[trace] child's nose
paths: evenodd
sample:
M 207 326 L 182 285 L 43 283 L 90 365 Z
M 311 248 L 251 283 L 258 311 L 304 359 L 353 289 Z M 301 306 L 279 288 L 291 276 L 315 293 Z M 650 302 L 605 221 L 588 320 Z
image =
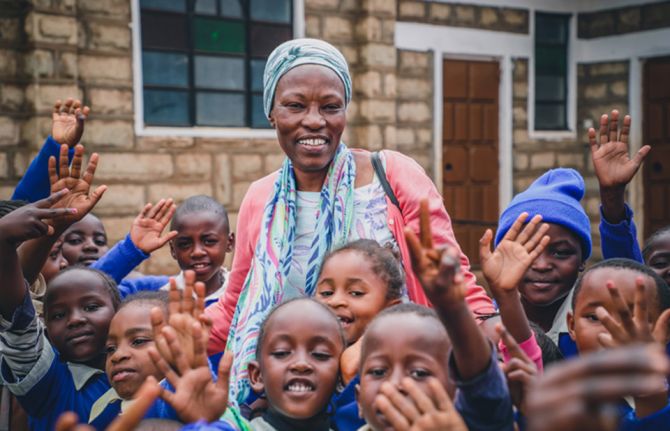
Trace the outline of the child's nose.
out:
M 200 244 L 195 244 L 192 250 L 192 251 L 191 255 L 194 257 L 198 257 L 206 255 L 204 247 Z
M 552 268 L 552 264 L 551 260 L 545 251 L 538 256 L 532 263 L 531 268 L 537 271 L 546 271 Z
M 86 320 L 83 315 L 83 314 L 77 311 L 73 311 L 69 316 L 68 323 L 68 327 L 74 327 L 82 325 L 85 321 Z
M 97 251 L 98 249 L 98 247 L 92 239 L 89 239 L 84 242 L 84 247 L 82 248 L 86 251 Z
M 305 354 L 299 354 L 295 359 L 295 360 L 291 365 L 291 371 L 302 374 L 310 373 L 313 369 Z
M 122 348 L 117 348 L 117 350 L 112 354 L 111 359 L 112 363 L 116 364 L 129 358 L 129 355 L 126 349 Z

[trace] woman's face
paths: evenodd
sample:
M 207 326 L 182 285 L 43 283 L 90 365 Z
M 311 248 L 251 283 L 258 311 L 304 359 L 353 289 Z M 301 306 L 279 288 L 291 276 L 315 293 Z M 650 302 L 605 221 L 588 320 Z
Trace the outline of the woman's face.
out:
M 317 65 L 301 65 L 287 72 L 279 81 L 276 89 L 273 108 L 270 114 L 270 122 L 276 130 L 279 143 L 282 149 L 293 164 L 296 174 L 321 172 L 326 170 L 333 159 L 346 123 L 346 113 L 344 85 L 335 72 L 326 67 Z

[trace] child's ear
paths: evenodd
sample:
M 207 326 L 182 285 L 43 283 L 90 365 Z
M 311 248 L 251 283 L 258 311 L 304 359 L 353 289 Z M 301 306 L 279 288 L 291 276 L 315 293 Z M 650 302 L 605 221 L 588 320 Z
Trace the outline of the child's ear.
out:
M 574 315 L 572 311 L 568 311 L 566 318 L 567 322 L 568 332 L 572 340 L 575 341 L 576 339 L 576 335 L 574 327 L 575 321 Z
M 256 361 L 250 361 L 248 365 L 248 370 L 250 385 L 253 391 L 261 395 L 264 391 L 264 385 L 260 369 L 259 363 Z
M 226 251 L 226 253 L 229 253 L 233 251 L 234 250 L 235 242 L 235 234 L 236 233 L 232 232 L 228 235 L 228 245 Z

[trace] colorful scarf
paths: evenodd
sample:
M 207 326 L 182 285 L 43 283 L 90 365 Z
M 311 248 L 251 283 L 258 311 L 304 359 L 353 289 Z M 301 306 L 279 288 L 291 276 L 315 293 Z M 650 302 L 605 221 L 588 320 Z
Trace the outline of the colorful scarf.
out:
M 285 281 L 290 269 L 296 232 L 297 204 L 296 184 L 292 164 L 287 157 L 280 171 L 274 187 L 274 193 L 265 207 L 260 235 L 251 266 L 240 295 L 229 333 L 227 348 L 235 353 L 230 379 L 230 401 L 240 403 L 244 402 L 249 394 L 249 388 L 247 365 L 255 356 L 260 326 L 271 309 L 282 302 Z M 306 273 L 305 293 L 310 296 L 314 294 L 321 263 L 326 253 L 346 243 L 353 219 L 355 164 L 352 152 L 341 142 L 330 166 L 320 194 L 315 235 L 310 248 L 310 257 Z

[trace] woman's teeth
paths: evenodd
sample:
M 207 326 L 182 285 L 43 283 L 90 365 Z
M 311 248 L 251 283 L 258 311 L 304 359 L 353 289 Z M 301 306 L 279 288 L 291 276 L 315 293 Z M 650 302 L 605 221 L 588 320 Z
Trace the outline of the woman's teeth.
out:
M 312 146 L 316 146 L 323 145 L 327 142 L 323 139 L 305 139 L 297 141 L 299 144 L 303 145 Z

